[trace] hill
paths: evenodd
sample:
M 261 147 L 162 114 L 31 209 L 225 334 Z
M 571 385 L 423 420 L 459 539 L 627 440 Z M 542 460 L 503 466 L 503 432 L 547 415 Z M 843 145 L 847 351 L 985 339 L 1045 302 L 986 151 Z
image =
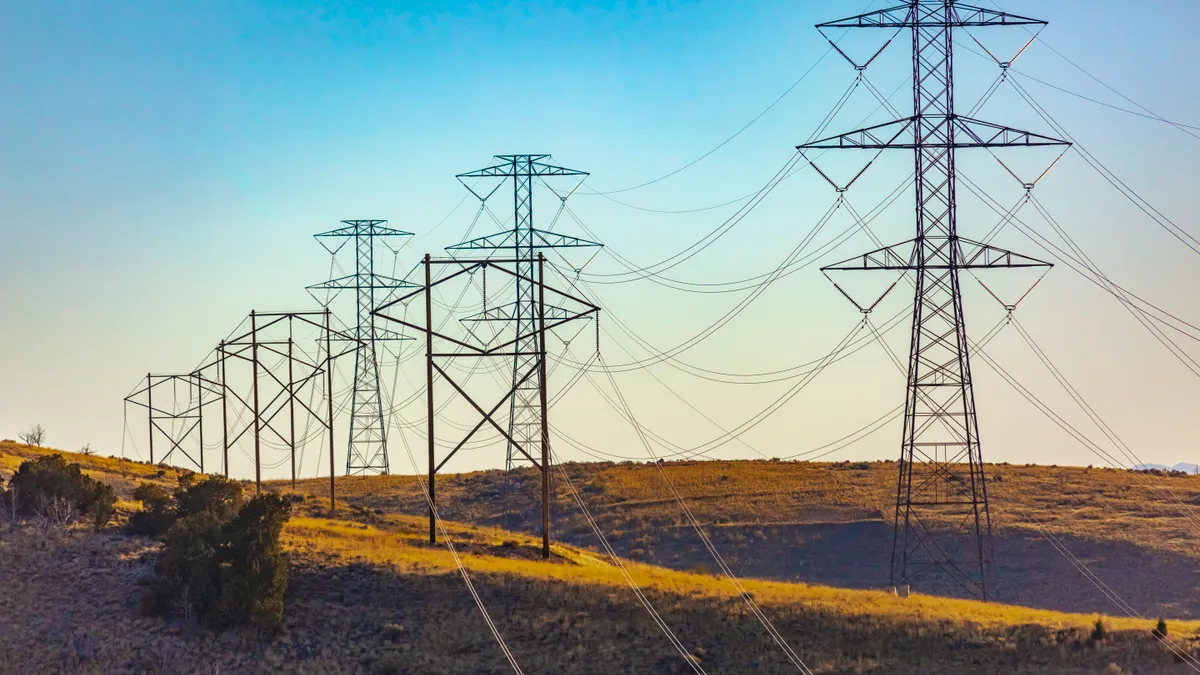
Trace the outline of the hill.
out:
M 998 594 L 1003 602 L 1073 612 L 1114 612 L 1119 610 L 1042 534 L 1052 535 L 1141 613 L 1200 618 L 1200 549 L 1196 545 L 1200 524 L 1200 476 L 1151 474 L 1112 469 L 988 464 Z M 666 462 L 662 468 L 738 575 L 857 588 L 881 588 L 887 586 L 897 468 L 892 462 L 824 463 L 761 461 Z M 708 569 L 714 563 L 697 535 L 687 523 L 657 468 L 649 464 L 569 463 L 565 469 L 620 554 L 680 570 Z M 450 520 L 533 532 L 538 522 L 537 477 L 530 468 L 515 474 L 507 501 L 503 496 L 503 474 L 495 470 L 438 477 L 440 514 Z M 414 477 L 349 477 L 339 481 L 339 496 L 359 507 L 413 515 L 426 513 L 424 496 Z M 557 541 L 596 548 L 595 536 L 564 485 L 555 480 L 553 524 Z M 962 593 L 958 586 L 945 582 L 921 587 L 922 592 L 950 596 Z M 327 481 L 302 481 L 297 488 L 314 495 L 328 495 Z
M 426 523 L 419 517 L 364 505 L 379 487 L 404 492 L 411 478 L 339 480 L 347 501 L 333 518 L 313 488 L 283 535 L 293 563 L 284 630 L 269 640 L 244 632 L 209 633 L 180 622 L 138 615 L 139 580 L 146 574 L 154 542 L 109 532 L 59 531 L 42 537 L 30 523 L 0 523 L 0 662 L 0 672 L 267 672 L 511 673 L 468 592 L 448 549 L 425 543 Z M 808 584 L 746 579 L 746 588 L 815 673 L 1100 673 L 1113 663 L 1139 674 L 1190 672 L 1149 635 L 1147 621 L 1107 619 L 1112 635 L 1097 642 L 1088 638 L 1095 616 L 917 595 L 903 599 L 884 592 L 832 588 Z M 526 673 L 691 672 L 629 590 L 618 568 L 588 549 L 560 543 L 550 561 L 539 560 L 532 537 L 487 526 L 446 523 L 481 598 Z M 684 644 L 690 658 L 711 673 L 786 672 L 793 669 L 725 578 L 629 561 L 630 573 Z M 107 459 L 75 456 L 95 478 L 116 482 L 136 475 L 167 482 L 174 471 L 141 465 L 115 466 Z M 1195 652 L 1200 624 L 1169 619 L 1171 637 Z M 0 445 L 0 465 L 10 472 L 17 452 L 27 456 L 44 451 Z M 636 469 L 603 466 L 603 471 L 630 472 L 631 490 L 637 490 Z M 459 476 L 461 490 L 491 475 Z M 601 504 L 599 488 L 592 486 L 588 498 Z M 575 466 L 572 474 L 598 468 Z

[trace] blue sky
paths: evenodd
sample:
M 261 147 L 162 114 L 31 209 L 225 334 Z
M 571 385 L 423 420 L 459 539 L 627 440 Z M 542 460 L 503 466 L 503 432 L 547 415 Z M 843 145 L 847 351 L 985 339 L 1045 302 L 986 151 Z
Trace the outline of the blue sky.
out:
M 309 236 L 346 218 L 375 217 L 424 236 L 401 253 L 401 268 L 458 240 L 476 210 L 467 203 L 432 231 L 463 197 L 454 174 L 486 165 L 497 152 L 550 152 L 560 164 L 591 171 L 587 189 L 604 191 L 634 185 L 672 171 L 708 151 L 754 117 L 828 51 L 812 24 L 857 12 L 867 2 L 724 2 L 355 3 L 12 2 L 0 9 L 0 149 L 0 227 L 3 231 L 6 330 L 0 340 L 0 434 L 10 438 L 34 422 L 46 425 L 53 445 L 120 452 L 123 397 L 145 373 L 187 370 L 251 309 L 309 307 L 303 287 L 326 277 L 330 260 Z M 1021 320 L 1111 425 L 1146 461 L 1196 461 L 1192 412 L 1200 401 L 1200 381 L 1184 370 L 1116 303 L 1061 267 L 1021 306 Z M 1050 20 L 1044 40 L 1112 86 L 1165 117 L 1193 125 L 1197 48 L 1189 33 L 1200 7 L 1191 2 L 1155 2 L 1130 13 L 1127 2 L 1014 2 L 1004 8 Z M 1069 153 L 1035 191 L 1107 274 L 1144 297 L 1196 323 L 1197 259 Z M 683 173 L 616 198 L 647 209 L 686 210 L 720 203 L 755 191 L 789 158 L 855 77 L 850 65 L 828 54 L 806 80 L 738 138 Z M 813 267 L 782 280 L 687 360 L 719 371 L 769 370 L 821 357 L 859 318 Z M 1194 234 L 1196 137 L 1027 82 L 1028 89 L 1077 139 L 1152 203 Z M 782 456 L 838 438 L 902 402 L 903 382 L 878 347 L 819 377 L 793 402 L 744 438 L 767 456 Z M 777 263 L 836 197 L 810 170 L 790 179 L 723 240 L 671 273 L 688 280 L 717 281 L 756 274 Z M 572 197 L 573 209 L 614 251 L 640 264 L 665 258 L 719 224 L 733 208 L 667 216 L 624 207 L 584 192 Z M 980 422 L 989 460 L 1100 463 L 977 365 Z M 607 308 L 646 341 L 664 348 L 684 340 L 728 310 L 742 296 L 681 294 L 641 283 L 597 289 Z M 679 444 L 700 443 L 717 431 L 643 372 L 619 380 L 644 423 Z M 652 372 L 717 423 L 732 428 L 761 409 L 783 389 L 716 386 L 661 365 Z M 621 454 L 645 454 L 584 380 L 555 416 L 571 436 Z M 995 357 L 1080 429 L 1102 438 L 1013 333 L 997 339 Z M 1132 107 L 1036 42 L 1016 65 L 1021 71 L 1118 106 Z M 911 157 L 902 152 L 879 161 L 847 195 L 861 211 L 881 198 L 910 170 Z M 1004 87 L 978 116 L 1048 132 L 1014 92 Z M 904 84 L 908 45 L 899 38 L 866 73 L 884 93 Z M 961 166 L 1008 205 L 1022 192 L 989 158 L 970 157 Z M 995 66 L 960 49 L 960 101 L 976 96 L 998 75 Z M 890 427 L 831 458 L 895 456 L 899 431 Z M 910 196 L 879 220 L 880 237 L 891 242 L 911 237 Z M 829 130 L 849 129 L 876 105 L 861 89 Z M 964 199 L 960 221 L 964 235 L 986 231 L 997 218 Z M 1004 313 L 974 290 L 967 321 L 986 329 Z M 1025 41 L 1019 33 L 979 32 L 976 36 L 1000 53 Z M 869 31 L 846 39 L 854 54 L 870 54 L 886 37 Z M 834 175 L 853 176 L 862 158 L 827 158 L 823 166 Z M 618 332 L 604 350 L 614 364 L 636 348 Z M 481 450 L 456 467 L 497 466 L 498 452 Z M 871 246 L 860 236 L 838 250 L 843 258 Z M 998 243 L 1037 255 L 1029 242 L 1016 236 Z M 735 442 L 713 456 L 756 456 Z M 1048 158 L 1012 159 L 1027 174 Z M 897 292 L 880 311 L 900 312 L 906 300 Z M 589 270 L 620 270 L 604 255 Z M 888 339 L 903 354 L 904 329 Z

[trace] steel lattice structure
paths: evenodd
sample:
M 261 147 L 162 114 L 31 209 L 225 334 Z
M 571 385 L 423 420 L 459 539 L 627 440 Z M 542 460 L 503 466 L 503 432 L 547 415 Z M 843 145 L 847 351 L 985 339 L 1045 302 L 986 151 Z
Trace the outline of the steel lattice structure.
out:
M 225 399 L 221 385 L 206 378 L 200 371 L 184 374 L 147 374 L 144 386 L 128 395 L 123 402 L 145 408 L 147 412 L 149 459 L 151 465 L 155 463 L 154 443 L 156 436 L 164 438 L 169 444 L 167 451 L 157 461 L 168 464 L 175 452 L 179 452 L 200 474 L 205 472 L 204 449 L 204 407 Z M 168 394 L 171 400 L 166 406 L 154 403 L 156 389 L 159 393 L 160 403 Z M 181 383 L 185 388 L 186 396 L 181 409 L 179 389 Z M 192 438 L 195 438 L 195 457 L 189 450 Z
M 539 252 L 533 261 L 532 274 L 522 274 L 519 270 L 528 269 L 525 258 L 433 259 L 428 253 L 423 259 L 425 285 L 382 306 L 375 312 L 380 318 L 423 333 L 426 341 L 429 537 L 430 543 L 436 543 L 437 520 L 436 503 L 436 475 L 482 428 L 489 426 L 505 437 L 508 446 L 533 466 L 540 473 L 542 556 L 548 559 L 550 554 L 550 483 L 552 460 L 549 435 L 546 348 L 547 335 L 558 327 L 571 322 L 596 316 L 600 308 L 586 300 L 548 285 L 544 273 L 544 253 Z M 489 269 L 518 281 L 528 288 L 532 299 L 533 321 L 529 323 L 504 319 L 522 328 L 506 339 L 481 339 L 472 332 L 460 337 L 448 334 L 436 327 L 445 323 L 433 320 L 433 292 L 436 287 Z M 479 402 L 479 396 L 470 394 L 468 384 L 453 377 L 445 366 L 450 359 L 511 359 L 522 367 L 508 390 L 494 403 L 490 400 Z M 439 462 L 436 453 L 437 440 L 434 399 L 436 379 L 445 382 L 480 415 L 480 420 Z M 535 382 L 536 433 L 520 437 L 514 436 L 512 418 L 505 429 L 496 414 L 507 404 L 511 410 L 522 393 L 530 390 L 530 382 Z M 403 307 L 422 293 L 425 301 L 424 324 L 409 321 Z M 562 303 L 552 312 L 545 299 L 548 294 Z M 434 269 L 450 271 L 435 279 Z
M 382 238 L 412 236 L 412 233 L 388 227 L 385 220 L 343 220 L 344 227 L 313 235 L 333 256 L 349 241 L 353 240 L 356 257 L 356 268 L 354 273 L 308 287 L 308 291 L 321 290 L 356 290 L 356 322 L 354 338 L 357 344 L 347 452 L 346 475 L 373 473 L 383 475 L 389 474 L 386 425 L 384 419 L 376 342 L 411 339 L 388 331 L 377 331 L 372 313 L 377 307 L 376 291 L 386 291 L 385 301 L 397 290 L 413 288 L 414 285 L 402 280 L 379 274 L 374 271 L 375 241 Z M 343 239 L 338 246 L 331 248 L 324 241 Z
M 968 351 L 959 276 L 961 270 L 1049 266 L 1043 262 L 958 236 L 957 223 L 955 149 L 1068 145 L 1065 141 L 957 115 L 954 100 L 953 38 L 956 28 L 1001 26 L 1043 26 L 1046 22 L 944 0 L 913 0 L 902 5 L 818 25 L 817 28 L 880 28 L 912 31 L 913 116 L 800 145 L 798 150 L 831 148 L 913 149 L 915 162 L 916 238 L 823 269 L 911 271 L 916 278 L 902 448 L 895 507 L 891 583 L 906 585 L 936 571 L 947 575 L 973 596 L 988 599 L 991 569 L 991 523 Z
M 515 261 L 515 302 L 485 309 L 480 314 L 467 320 L 511 323 L 521 342 L 513 352 L 512 384 L 516 392 L 510 403 L 504 491 L 507 496 L 509 475 L 515 463 L 526 459 L 518 449 L 518 443 L 532 446 L 541 434 L 540 392 L 544 392 L 544 379 L 538 366 L 544 352 L 537 329 L 538 306 L 535 290 L 540 282 L 541 269 L 535 251 L 543 249 L 596 247 L 602 244 L 537 228 L 534 219 L 534 189 L 536 181 L 554 177 L 586 177 L 588 173 L 551 164 L 547 154 L 495 155 L 498 164 L 457 175 L 458 180 L 492 178 L 511 179 L 513 191 L 513 226 L 510 230 L 470 240 L 446 248 L 453 255 L 459 252 L 498 251 Z M 485 197 L 463 183 L 474 195 L 484 201 L 504 185 L 502 179 Z M 554 315 L 559 310 L 550 306 L 549 312 Z

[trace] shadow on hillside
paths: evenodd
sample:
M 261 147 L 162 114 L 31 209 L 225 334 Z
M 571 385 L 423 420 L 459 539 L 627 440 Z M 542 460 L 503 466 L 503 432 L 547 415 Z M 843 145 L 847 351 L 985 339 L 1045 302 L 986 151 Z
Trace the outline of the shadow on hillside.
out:
M 771 526 L 719 526 L 705 529 L 719 551 L 735 572 L 742 576 L 805 582 L 850 588 L 880 588 L 888 586 L 892 526 L 880 520 L 845 523 L 798 524 Z M 1149 616 L 1200 618 L 1200 573 L 1193 558 L 1118 541 L 1101 542 L 1061 535 L 1058 541 L 1136 610 Z M 1125 613 L 1092 584 L 1047 540 L 1018 531 L 1000 531 L 994 535 L 995 579 L 999 602 L 1054 610 L 1083 613 L 1101 612 L 1122 617 Z M 716 567 L 694 531 L 680 528 L 635 557 L 677 569 L 710 571 Z M 952 597 L 971 597 L 959 586 L 949 579 L 929 578 L 913 585 L 915 592 Z M 564 541 L 593 548 L 594 536 L 565 534 Z M 619 552 L 628 555 L 638 546 L 621 539 L 612 542 Z
M 769 525 L 703 523 L 719 551 L 738 575 L 855 588 L 887 588 L 893 527 L 890 522 L 863 519 L 861 512 L 848 510 L 840 514 L 831 511 L 830 522 Z M 1060 543 L 1137 611 L 1148 616 L 1200 618 L 1200 574 L 1194 558 L 1118 540 L 1102 541 L 1059 534 Z M 1126 615 L 1066 559 L 1053 545 L 1029 530 L 997 529 L 994 536 L 995 584 L 1000 602 L 1061 611 Z M 610 542 L 621 555 L 674 569 L 709 572 L 717 568 L 696 533 L 673 516 L 641 514 L 613 504 L 593 505 L 593 511 Z M 456 492 L 439 505 L 446 519 L 533 533 L 538 532 L 539 514 L 532 475 L 518 475 L 508 500 L 509 518 L 502 518 L 496 506 L 502 502 L 500 474 L 479 474 L 453 486 Z M 562 486 L 557 484 L 553 523 L 555 540 L 600 551 L 596 537 Z M 396 495 L 369 495 L 359 499 L 363 505 L 422 515 L 426 507 L 414 498 L 398 499 Z M 914 592 L 951 597 L 970 597 L 950 579 L 926 578 L 913 583 Z M 584 497 L 597 501 L 603 491 L 579 481 Z
M 892 524 L 877 520 L 834 523 L 807 523 L 776 525 L 704 525 L 719 552 L 740 576 L 796 581 L 850 588 L 888 588 L 892 537 Z M 1144 615 L 1200 619 L 1200 572 L 1194 558 L 1118 540 L 1100 541 L 1059 534 L 1059 542 L 1132 607 Z M 1078 570 L 1053 545 L 1038 535 L 1015 529 L 998 529 L 994 535 L 995 585 L 999 602 L 1061 611 L 1125 616 L 1124 612 Z M 603 527 L 615 549 L 622 555 L 680 570 L 709 572 L 718 568 L 694 531 L 686 526 L 657 523 L 629 529 L 629 534 L 610 527 Z M 557 539 L 566 543 L 599 550 L 596 539 L 587 523 L 565 515 L 557 520 Z M 951 597 L 971 597 L 951 579 L 933 576 L 913 583 L 914 592 Z M 509 528 L 533 531 L 526 525 L 537 521 L 531 517 L 508 523 Z
M 289 590 L 288 631 L 296 636 L 286 648 L 288 661 L 311 671 L 321 657 L 338 659 L 344 669 L 370 673 L 511 673 L 457 573 L 406 575 L 367 565 L 324 562 L 294 565 Z M 1061 631 L 1061 638 L 1034 624 L 1003 629 L 1003 640 L 1022 647 L 1019 653 L 969 624 L 941 624 L 938 629 L 875 617 L 854 616 L 805 605 L 772 608 L 772 623 L 816 672 L 844 674 L 870 672 L 921 675 L 1011 672 L 1093 673 L 1112 660 L 1153 665 L 1167 660 L 1150 637 L 1139 633 L 1105 643 L 1110 653 L 1082 649 L 1087 631 L 1080 629 Z M 623 588 L 562 583 L 551 579 L 475 572 L 472 576 L 483 605 L 526 672 L 563 672 L 583 675 L 638 672 L 684 675 L 695 671 L 669 646 L 652 619 Z M 690 595 L 685 599 L 648 587 L 643 589 L 664 623 L 679 633 L 693 651 L 687 656 L 710 672 L 741 674 L 791 671 L 794 667 L 736 599 Z

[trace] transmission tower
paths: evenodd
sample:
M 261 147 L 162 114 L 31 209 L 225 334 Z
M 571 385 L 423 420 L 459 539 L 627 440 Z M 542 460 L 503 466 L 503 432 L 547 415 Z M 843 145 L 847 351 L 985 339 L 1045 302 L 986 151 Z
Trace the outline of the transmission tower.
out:
M 386 238 L 411 236 L 411 233 L 387 227 L 387 220 L 365 220 L 343 220 L 344 227 L 313 235 L 334 257 L 346 243 L 353 241 L 356 255 L 356 269 L 354 273 L 308 287 L 309 290 L 356 290 L 356 323 L 354 335 L 357 344 L 347 452 L 346 474 L 389 474 L 386 429 L 384 420 L 376 342 L 411 339 L 389 331 L 377 330 L 372 312 L 383 302 L 387 302 L 397 290 L 415 288 L 413 284 L 374 272 L 375 242 Z M 325 241 L 343 240 L 332 248 Z M 383 298 L 377 301 L 376 291 L 383 291 Z
M 586 172 L 549 164 L 547 154 L 495 155 L 498 164 L 457 175 L 458 180 L 496 178 L 502 179 L 484 196 L 464 182 L 464 186 L 482 201 L 493 195 L 506 180 L 511 178 L 513 191 L 513 229 L 446 247 L 451 254 L 467 251 L 504 251 L 515 260 L 515 302 L 484 308 L 480 314 L 467 320 L 511 323 L 520 342 L 513 351 L 512 384 L 515 390 L 510 406 L 504 482 L 504 491 L 507 496 L 509 476 L 515 463 L 527 459 L 518 451 L 517 444 L 534 448 L 541 435 L 541 417 L 539 395 L 544 386 L 539 364 L 544 345 L 539 350 L 538 307 L 535 291 L 541 282 L 539 260 L 534 250 L 595 247 L 602 244 L 534 227 L 534 186 L 539 181 L 549 187 L 545 179 L 558 177 L 587 177 Z M 562 312 L 554 307 L 547 307 L 549 319 L 557 318 Z M 570 193 L 555 193 L 564 204 Z
M 903 437 L 895 506 L 891 584 L 907 585 L 935 572 L 945 574 L 976 598 L 988 599 L 991 568 L 991 526 L 960 290 L 960 270 L 1049 266 L 1041 261 L 958 236 L 957 226 L 955 150 L 959 149 L 1068 145 L 1065 141 L 957 115 L 954 104 L 953 38 L 956 29 L 999 26 L 1044 26 L 1046 22 L 944 0 L 912 0 L 903 5 L 817 25 L 817 29 L 876 28 L 911 31 L 914 115 L 798 146 L 798 150 L 851 148 L 871 150 L 910 149 L 915 159 L 916 238 L 824 268 L 828 270 L 890 270 L 914 273 L 915 291 Z

